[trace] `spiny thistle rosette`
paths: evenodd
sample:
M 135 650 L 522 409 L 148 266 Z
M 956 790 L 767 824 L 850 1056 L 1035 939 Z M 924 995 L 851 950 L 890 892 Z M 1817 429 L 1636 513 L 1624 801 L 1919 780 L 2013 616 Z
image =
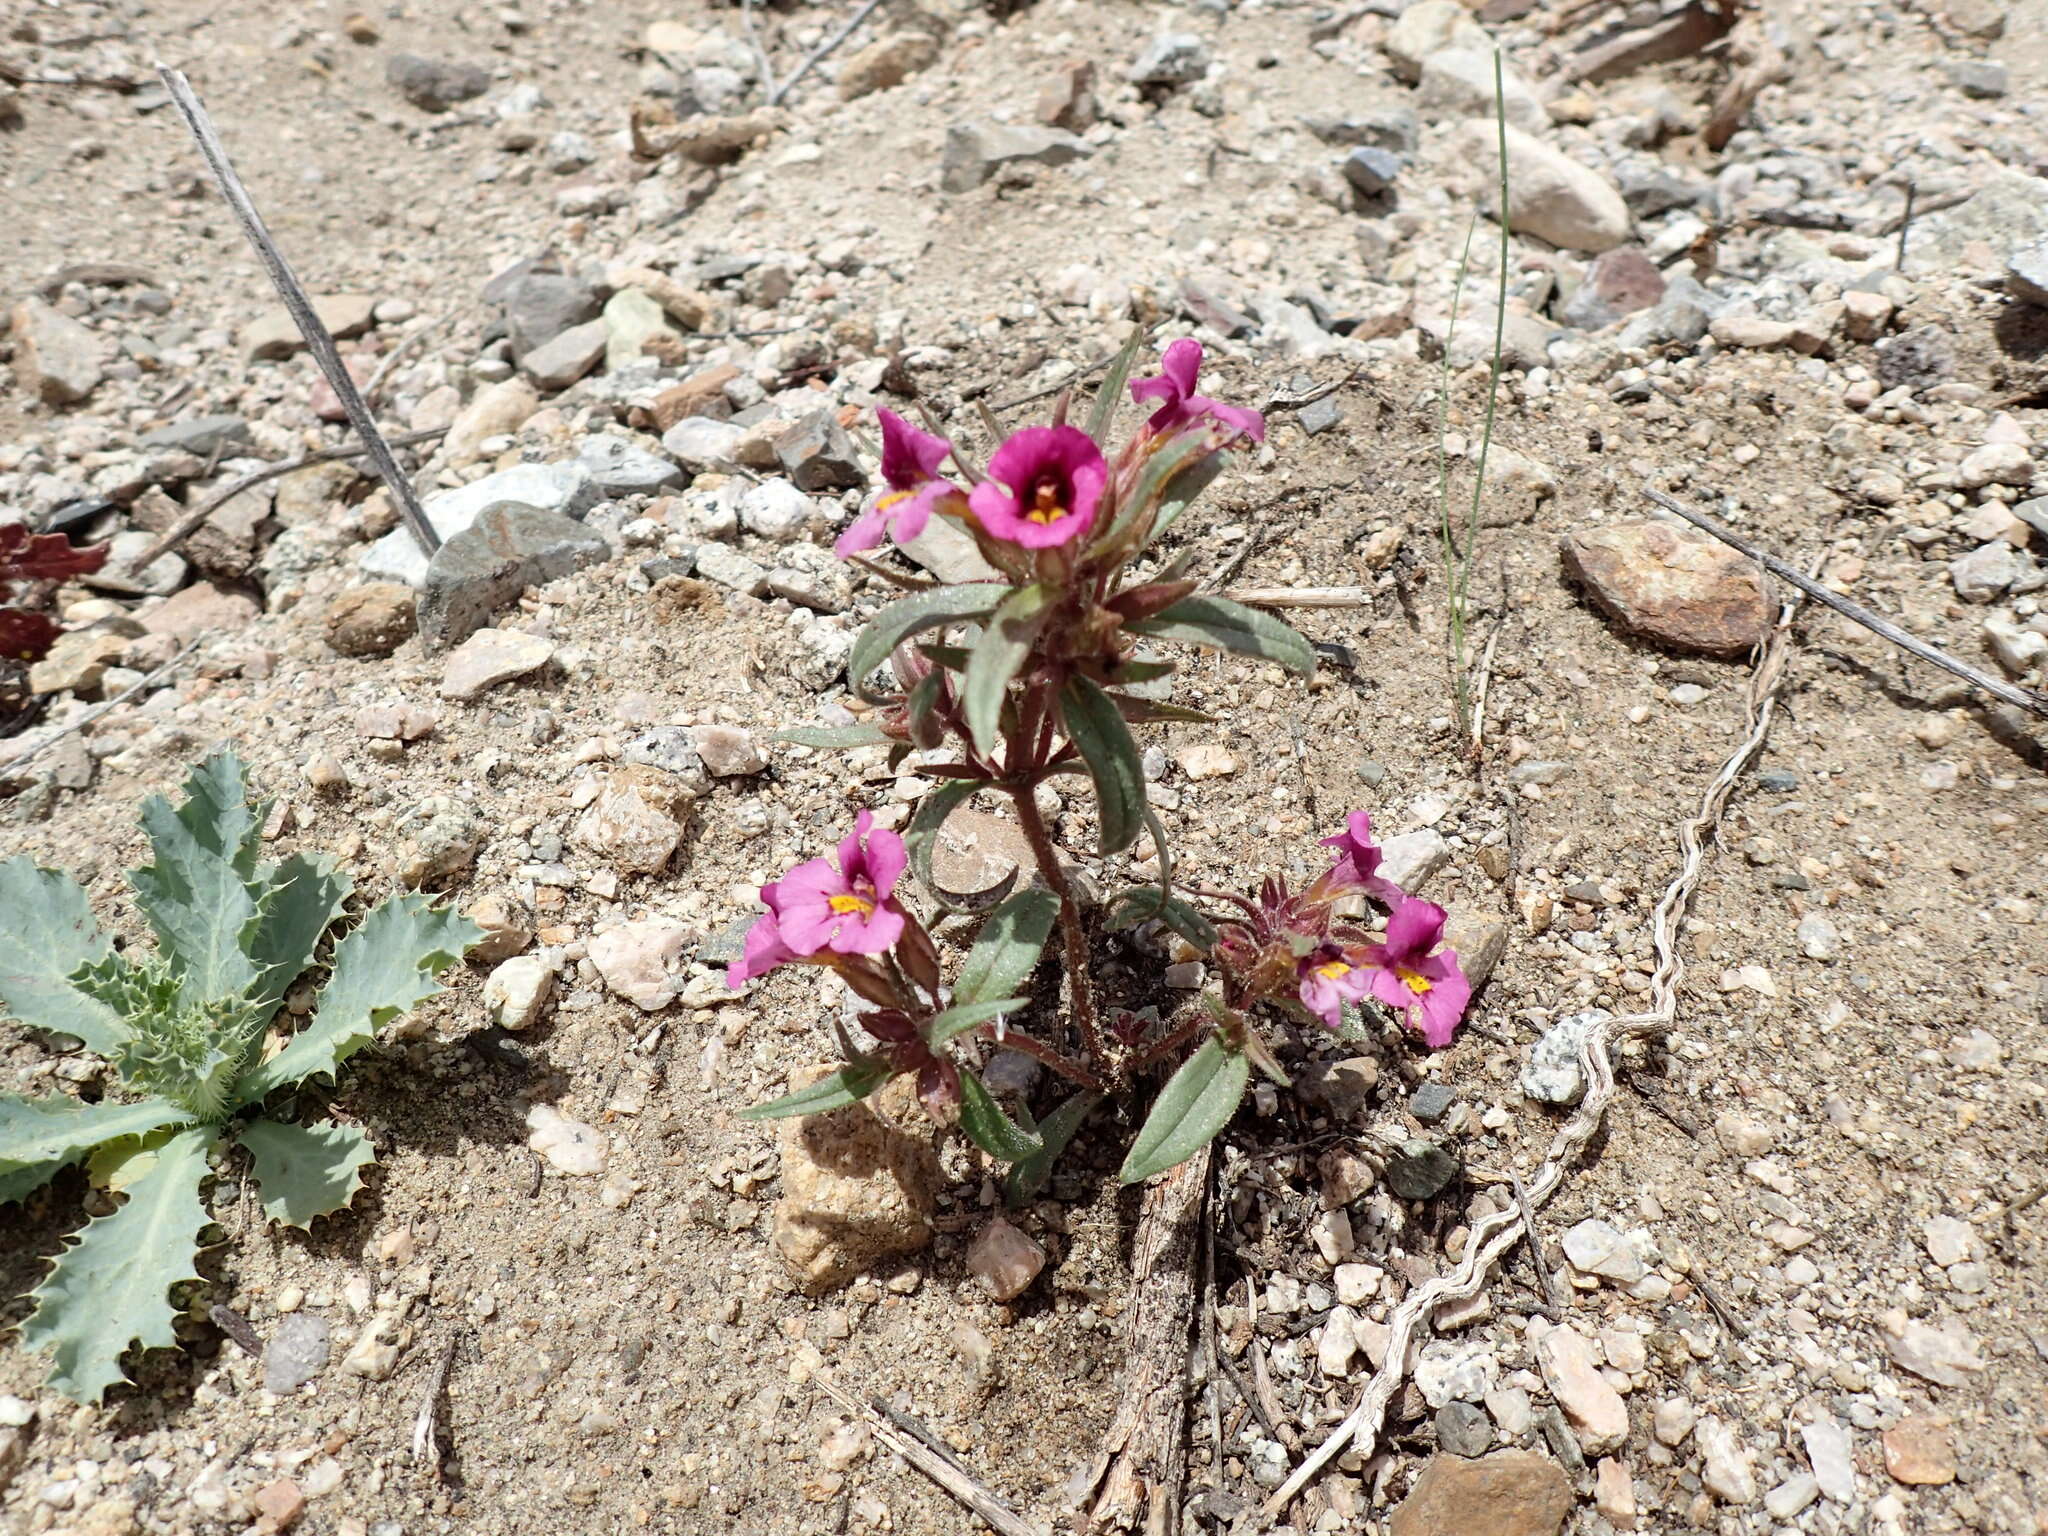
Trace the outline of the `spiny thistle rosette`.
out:
M 119 1361 L 131 1345 L 174 1347 L 172 1287 L 198 1277 L 194 1261 L 209 1219 L 200 1191 L 229 1142 L 246 1152 L 266 1214 L 297 1228 L 350 1203 L 375 1152 L 362 1130 L 330 1121 L 308 1126 L 265 1117 L 260 1106 L 271 1093 L 333 1074 L 390 1020 L 440 991 L 436 976 L 482 936 L 470 921 L 411 894 L 383 901 L 333 946 L 314 1014 L 291 1034 L 269 1033 L 288 990 L 308 968 L 354 889 L 325 859 L 296 854 L 276 863 L 258 858 L 266 805 L 248 803 L 242 763 L 224 751 L 192 771 L 181 807 L 152 796 L 141 813 L 155 862 L 129 873 L 138 904 L 159 942 L 156 954 L 136 960 L 96 928 L 84 890 L 23 856 L 0 863 L 0 1010 L 36 1030 L 73 1038 L 115 1065 L 125 1094 L 90 1103 L 61 1095 L 32 1099 L 0 1095 L 0 1206 L 21 1200 L 81 1160 L 94 1182 L 125 1198 L 111 1213 L 91 1219 L 55 1260 L 20 1331 L 25 1346 L 52 1352 L 51 1387 L 78 1401 L 96 1401 L 125 1377 Z
M 1135 339 L 1117 358 L 1083 429 L 1066 423 L 1063 397 L 1050 425 L 1025 427 L 1001 442 L 980 474 L 951 443 L 881 410 L 883 491 L 837 541 L 843 558 L 914 539 L 938 516 L 962 528 L 1002 579 L 953 585 L 918 584 L 863 559 L 864 568 L 915 591 L 877 614 L 855 641 L 848 676 L 875 716 L 851 728 L 785 732 L 785 739 L 823 748 L 888 743 L 897 758 L 922 751 L 918 773 L 937 780 L 900 837 L 863 813 L 832 859 L 811 859 L 761 889 L 765 907 L 727 978 L 735 990 L 777 966 L 828 966 L 867 1007 L 856 1015 L 871 1044 L 839 1034 L 846 1065 L 808 1088 L 745 1113 L 759 1119 L 823 1112 L 861 1100 L 896 1075 L 911 1075 L 923 1104 L 1011 1167 L 1011 1199 L 1032 1193 L 1098 1101 L 1133 1088 L 1147 1069 L 1190 1052 L 1155 1097 L 1121 1172 L 1130 1183 L 1183 1162 L 1230 1121 L 1255 1067 L 1287 1083 L 1257 1024 L 1261 1005 L 1333 1029 L 1347 1028 L 1342 1010 L 1376 999 L 1433 1047 L 1448 1044 L 1471 995 L 1454 953 L 1438 950 L 1446 914 L 1382 878 L 1366 813 L 1351 815 L 1330 870 L 1297 895 L 1270 878 L 1254 898 L 1176 882 L 1165 828 L 1150 807 L 1131 725 L 1210 718 L 1153 697 L 1174 668 L 1143 642 L 1167 641 L 1239 652 L 1308 675 L 1315 653 L 1303 636 L 1267 614 L 1199 591 L 1185 555 L 1163 561 L 1148 553 L 1241 445 L 1264 441 L 1262 416 L 1196 394 L 1202 347 L 1190 339 L 1169 346 L 1159 375 L 1128 384 L 1131 398 L 1156 408 L 1112 457 L 1102 448 L 1135 353 Z M 1112 896 L 1101 918 L 1107 931 L 1151 923 L 1174 931 L 1205 959 L 1219 983 L 1179 1018 L 1160 1021 L 1152 1009 L 1103 1015 L 1092 990 L 1088 924 L 1033 796 L 1040 784 L 1070 774 L 1093 788 L 1101 856 L 1119 855 L 1150 831 L 1161 878 Z M 983 790 L 1009 796 L 1043 883 L 959 896 L 932 880 L 932 841 L 951 813 Z M 1040 1121 L 1006 1112 L 973 1069 L 974 1041 L 993 1041 L 1036 1058 L 1079 1090 Z M 946 909 L 984 915 L 977 940 L 949 984 L 932 934 L 898 894 L 908 872 Z M 1057 927 L 1068 981 L 1066 1018 L 1049 1033 L 1026 1033 L 1015 1020 L 1032 1006 L 1025 988 Z M 1372 903 L 1388 911 L 1383 933 L 1361 924 Z

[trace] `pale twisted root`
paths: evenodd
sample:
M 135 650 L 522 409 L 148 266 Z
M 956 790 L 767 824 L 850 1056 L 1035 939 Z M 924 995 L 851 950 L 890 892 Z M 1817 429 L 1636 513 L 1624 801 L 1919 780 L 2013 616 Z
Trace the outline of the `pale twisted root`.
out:
M 1704 866 L 1705 847 L 1737 779 L 1762 746 L 1772 721 L 1794 606 L 1787 604 L 1751 679 L 1747 700 L 1748 733 L 1707 786 L 1696 814 L 1677 829 L 1683 865 L 1657 905 L 1652 923 L 1657 964 L 1650 987 L 1652 1006 L 1645 1012 L 1605 1019 L 1587 1028 L 1579 1044 L 1579 1062 L 1587 1087 L 1578 1109 L 1556 1134 L 1546 1160 L 1526 1184 L 1530 1209 L 1541 1208 L 1558 1190 L 1601 1125 L 1616 1089 L 1611 1052 L 1622 1043 L 1663 1034 L 1676 1022 L 1678 982 L 1683 969 L 1678 931 Z M 1484 1288 L 1489 1271 L 1523 1236 L 1522 1212 L 1518 1207 L 1486 1215 L 1472 1224 L 1463 1261 L 1457 1268 L 1414 1289 L 1391 1317 L 1386 1357 L 1350 1415 L 1301 1464 L 1263 1507 L 1275 1519 L 1328 1463 L 1355 1444 L 1363 1457 L 1371 1454 L 1393 1396 L 1405 1382 L 1417 1336 L 1430 1328 L 1437 1309 L 1449 1302 L 1469 1300 Z

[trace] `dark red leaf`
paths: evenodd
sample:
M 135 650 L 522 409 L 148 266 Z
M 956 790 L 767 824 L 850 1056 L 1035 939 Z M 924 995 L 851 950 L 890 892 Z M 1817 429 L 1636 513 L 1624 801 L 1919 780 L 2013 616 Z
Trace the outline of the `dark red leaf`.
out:
M 23 523 L 0 525 L 0 580 L 53 580 L 97 571 L 105 564 L 109 547 L 105 544 L 76 547 L 61 533 L 31 534 Z
M 46 654 L 60 632 L 56 623 L 45 615 L 12 608 L 0 608 L 0 659 L 28 662 L 39 660 Z

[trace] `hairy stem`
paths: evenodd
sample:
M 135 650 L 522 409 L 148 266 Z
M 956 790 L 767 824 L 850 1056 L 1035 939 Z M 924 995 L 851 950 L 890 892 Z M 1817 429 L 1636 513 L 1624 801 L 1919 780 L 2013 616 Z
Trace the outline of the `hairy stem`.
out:
M 1089 1062 L 1114 1072 L 1114 1064 L 1104 1049 L 1089 981 L 1089 949 L 1075 898 L 1034 800 L 1033 785 L 1009 786 L 1021 826 L 1046 883 L 1059 899 L 1059 920 L 1062 932 L 1071 1007 Z
M 998 1039 L 992 1025 L 983 1025 L 980 1032 L 983 1036 L 1004 1048 L 1015 1050 L 1036 1060 L 1077 1084 L 1094 1092 L 1105 1094 L 1108 1090 L 1100 1077 L 1086 1066 L 1034 1037 L 1013 1029 L 1008 1030 Z

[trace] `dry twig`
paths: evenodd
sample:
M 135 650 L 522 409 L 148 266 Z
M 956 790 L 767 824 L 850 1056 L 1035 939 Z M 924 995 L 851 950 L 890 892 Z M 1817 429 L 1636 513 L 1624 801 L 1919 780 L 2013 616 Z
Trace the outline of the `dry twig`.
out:
M 282 299 L 390 492 L 394 502 L 422 552 L 430 557 L 441 544 L 408 478 L 400 470 L 334 344 L 333 338 L 314 310 L 294 271 L 275 243 L 247 191 L 235 171 L 207 113 L 182 72 L 158 64 L 158 72 L 249 241 L 257 251 Z
M 1330 586 L 1326 587 L 1265 587 L 1229 589 L 1220 594 L 1232 601 L 1249 606 L 1281 608 L 1306 608 L 1329 609 L 1371 607 L 1374 600 L 1371 590 L 1362 586 Z
M 843 1406 L 867 1419 L 874 1434 L 889 1448 L 955 1498 L 1001 1536 L 1046 1536 L 1043 1528 L 1025 1520 L 949 1455 L 941 1456 L 915 1435 L 906 1432 L 872 1403 L 858 1399 L 837 1384 L 827 1373 L 818 1370 L 810 1376 L 812 1383 Z
M 61 740 L 88 728 L 123 703 L 156 684 L 197 650 L 203 637 L 195 637 L 170 659 L 112 699 L 106 701 L 17 757 L 0 761 L 0 772 L 11 776 L 24 769 L 40 755 Z
M 880 5 L 881 0 L 869 0 L 846 24 L 803 59 L 789 78 L 767 93 L 767 104 L 772 107 L 779 106 L 789 91 L 809 73 L 811 69 L 834 51 L 852 35 Z
M 439 1475 L 441 1454 L 436 1427 L 439 1400 L 446 1386 L 461 1337 L 459 1330 L 449 1338 L 428 1380 L 414 1423 L 411 1451 L 414 1460 L 430 1463 L 437 1479 Z

